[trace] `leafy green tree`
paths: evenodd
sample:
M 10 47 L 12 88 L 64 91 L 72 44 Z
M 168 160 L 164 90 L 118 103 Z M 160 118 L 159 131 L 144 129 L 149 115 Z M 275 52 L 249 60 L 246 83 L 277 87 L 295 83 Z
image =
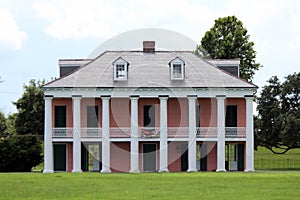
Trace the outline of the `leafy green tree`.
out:
M 37 165 L 42 161 L 41 148 L 39 138 L 35 135 L 18 135 L 14 134 L 0 139 L 0 155 L 1 159 L 0 166 L 0 172 L 30 172 L 32 168 Z
M 14 104 L 17 108 L 18 112 L 15 121 L 15 126 L 17 134 L 22 134 L 20 135 L 28 134 L 43 135 L 44 131 L 44 97 L 43 92 L 41 88 L 43 82 L 32 80 L 30 80 L 28 85 L 24 85 L 24 92 L 21 98 L 17 100 Z
M 0 136 L 4 135 L 7 128 L 5 115 L 0 111 Z
M 300 90 L 300 73 L 295 73 L 292 75 L 287 76 L 285 82 L 280 83 L 279 79 L 275 76 L 268 81 L 268 85 L 264 86 L 260 96 L 258 99 L 258 118 L 256 119 L 255 136 L 257 144 L 266 147 L 274 153 L 283 154 L 293 148 L 300 148 L 300 96 L 299 98 Z M 273 150 L 275 149 L 273 148 L 280 149 L 280 151 Z
M 196 52 L 205 57 L 210 57 L 213 59 L 240 59 L 240 77 L 250 82 L 252 82 L 253 77 L 255 73 L 259 68 L 260 64 L 255 62 L 256 55 L 256 51 L 253 49 L 254 43 L 249 41 L 249 35 L 247 29 L 243 27 L 243 23 L 234 16 L 230 16 L 222 18 L 218 18 L 215 22 L 214 26 L 208 31 L 205 34 L 201 41 L 201 45 L 197 45 Z

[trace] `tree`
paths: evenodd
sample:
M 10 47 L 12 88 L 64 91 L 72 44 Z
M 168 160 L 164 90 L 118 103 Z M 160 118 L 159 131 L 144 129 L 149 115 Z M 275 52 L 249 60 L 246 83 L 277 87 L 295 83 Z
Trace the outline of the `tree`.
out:
M 279 79 L 275 76 L 268 81 L 268 85 L 264 86 L 260 96 L 258 99 L 258 117 L 256 121 L 255 133 L 257 144 L 265 147 L 274 153 L 283 154 L 293 148 L 300 148 L 300 96 L 299 98 L 300 90 L 300 73 L 295 73 L 292 75 L 287 76 L 285 82 L 280 83 Z M 274 150 L 274 148 L 281 149 L 281 152 Z
M 17 108 L 18 112 L 15 121 L 15 126 L 17 134 L 22 134 L 20 135 L 29 134 L 42 135 L 44 132 L 44 97 L 43 92 L 41 88 L 43 82 L 32 80 L 30 80 L 28 85 L 24 85 L 24 92 L 21 98 L 17 100 L 14 104 Z
M 0 155 L 1 159 L 0 166 L 0 172 L 30 172 L 32 168 L 37 165 L 42 161 L 41 148 L 40 142 L 37 136 L 28 134 L 29 135 L 18 135 L 14 134 L 0 139 Z
M 247 29 L 243 27 L 243 23 L 234 16 L 227 16 L 229 17 L 220 18 L 216 20 L 214 26 L 208 31 L 205 34 L 201 41 L 201 45 L 197 45 L 196 52 L 199 54 L 208 57 L 208 55 L 213 59 L 240 59 L 240 77 L 250 82 L 252 82 L 253 77 L 255 73 L 259 68 L 260 64 L 255 62 L 256 55 L 256 51 L 253 50 L 254 43 L 249 41 L 249 37 Z
M 0 137 L 5 134 L 5 132 L 7 128 L 5 115 L 0 111 Z

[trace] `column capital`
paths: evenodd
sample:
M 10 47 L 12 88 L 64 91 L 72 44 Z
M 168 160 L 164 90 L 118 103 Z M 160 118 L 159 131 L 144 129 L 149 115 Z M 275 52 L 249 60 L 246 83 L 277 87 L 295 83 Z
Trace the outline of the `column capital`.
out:
M 82 97 L 82 95 L 72 95 L 72 99 L 76 100 L 80 100 Z
M 218 100 L 222 100 L 226 99 L 226 95 L 216 95 L 216 99 Z
M 52 100 L 53 99 L 53 95 L 45 95 L 44 98 L 46 100 Z
M 253 101 L 254 100 L 254 96 L 252 95 L 246 95 L 244 96 L 246 100 L 250 100 Z
M 158 96 L 160 100 L 167 100 L 169 97 L 169 95 L 160 95 Z
M 193 99 L 197 99 L 197 95 L 187 95 L 187 98 L 192 100 Z
M 128 97 L 132 100 L 138 100 L 140 96 L 138 95 L 131 95 Z
M 100 96 L 102 100 L 110 100 L 111 96 L 109 95 L 104 95 Z

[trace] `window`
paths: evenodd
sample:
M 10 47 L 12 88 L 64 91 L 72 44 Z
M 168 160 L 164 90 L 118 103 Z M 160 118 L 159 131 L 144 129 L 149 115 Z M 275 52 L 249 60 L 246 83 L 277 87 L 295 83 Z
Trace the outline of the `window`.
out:
M 114 80 L 117 81 L 123 81 L 127 80 L 128 72 L 128 64 L 124 59 L 120 58 L 118 59 L 114 62 Z
M 184 78 L 184 63 L 181 59 L 177 57 L 178 58 L 176 58 L 170 62 L 170 70 L 171 80 L 183 80 Z

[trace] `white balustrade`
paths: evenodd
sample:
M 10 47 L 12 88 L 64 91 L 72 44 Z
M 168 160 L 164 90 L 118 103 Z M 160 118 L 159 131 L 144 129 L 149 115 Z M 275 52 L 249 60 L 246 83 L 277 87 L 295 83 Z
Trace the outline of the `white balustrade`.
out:
M 52 131 L 52 135 L 54 138 L 57 137 L 73 137 L 73 128 L 53 128 Z

